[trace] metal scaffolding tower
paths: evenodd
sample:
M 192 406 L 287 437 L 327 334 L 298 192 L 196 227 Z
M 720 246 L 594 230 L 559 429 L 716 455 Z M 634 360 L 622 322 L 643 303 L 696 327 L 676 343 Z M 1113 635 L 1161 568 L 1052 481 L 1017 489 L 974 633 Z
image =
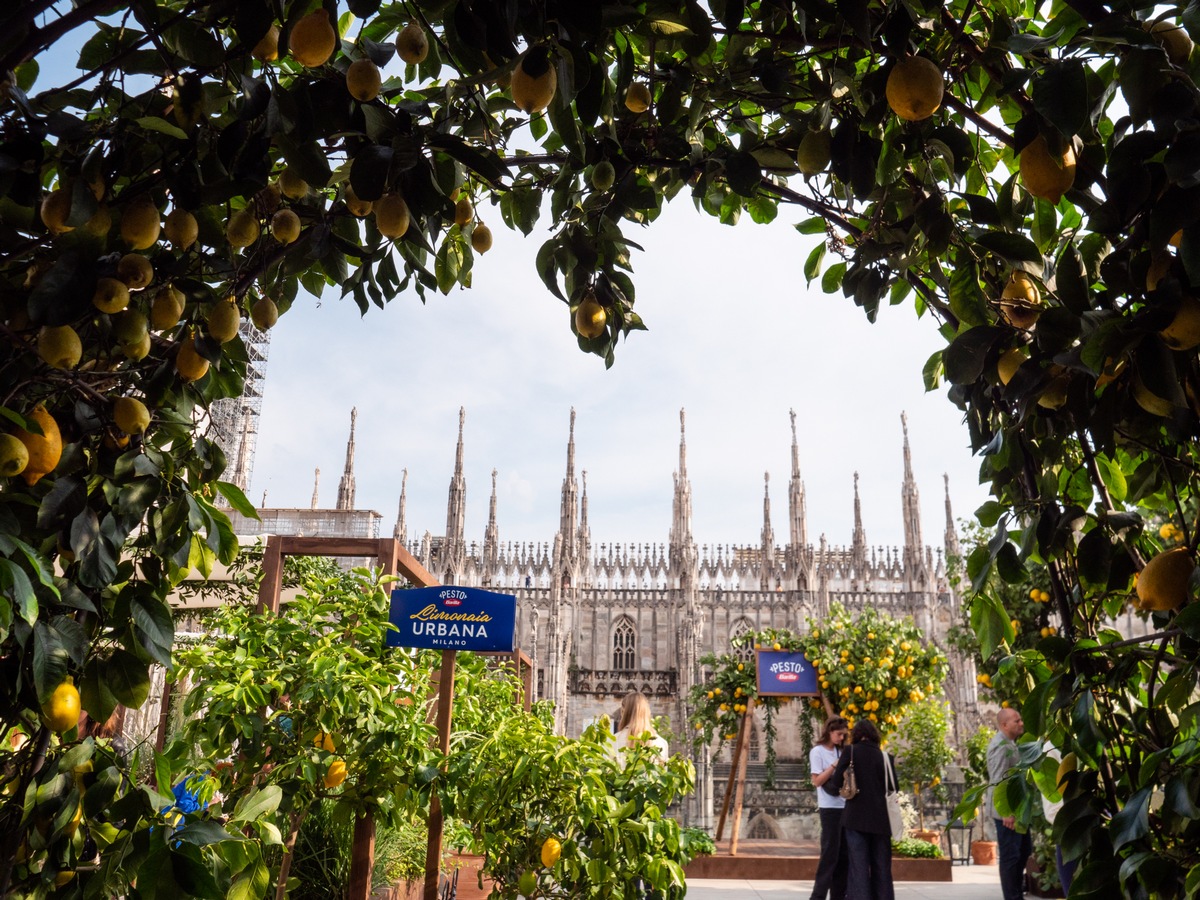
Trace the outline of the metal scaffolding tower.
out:
M 243 393 L 240 397 L 218 400 L 211 406 L 208 436 L 219 444 L 225 453 L 228 463 L 224 479 L 236 484 L 243 492 L 249 491 L 263 397 L 270 338 L 269 332 L 257 329 L 248 317 L 242 321 L 240 334 L 247 351 L 246 373 Z

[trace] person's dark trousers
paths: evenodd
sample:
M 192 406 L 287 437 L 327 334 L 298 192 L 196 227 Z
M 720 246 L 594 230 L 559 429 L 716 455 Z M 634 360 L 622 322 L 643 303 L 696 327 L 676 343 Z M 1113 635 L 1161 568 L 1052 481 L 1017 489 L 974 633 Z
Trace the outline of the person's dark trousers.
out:
M 1064 860 L 1062 852 L 1061 846 L 1056 846 L 1056 865 L 1061 885 L 1065 896 L 1069 895 L 1074 874 L 1078 865 L 1078 859 L 1070 860 Z
M 820 857 L 811 900 L 826 900 L 827 894 L 833 900 L 845 900 L 846 894 L 848 860 L 844 834 L 841 825 L 843 810 L 839 808 L 819 808 L 821 830 Z
M 1005 826 L 1000 818 L 995 818 L 998 850 L 998 864 L 1003 900 L 1024 900 L 1025 874 L 1027 861 L 1032 852 L 1032 842 L 1028 833 L 1020 833 Z
M 851 829 L 844 829 L 848 855 L 847 900 L 895 900 L 891 869 L 891 835 L 861 832 Z

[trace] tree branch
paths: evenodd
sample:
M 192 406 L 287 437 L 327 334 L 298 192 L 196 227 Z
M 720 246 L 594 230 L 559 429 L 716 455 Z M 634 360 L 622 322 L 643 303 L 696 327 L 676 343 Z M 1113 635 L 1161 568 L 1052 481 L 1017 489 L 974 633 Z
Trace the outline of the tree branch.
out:
M 117 7 L 119 0 L 86 0 L 82 4 L 46 26 L 33 29 L 25 39 L 0 59 L 0 71 L 13 69 L 32 58 L 76 27 L 111 11 Z

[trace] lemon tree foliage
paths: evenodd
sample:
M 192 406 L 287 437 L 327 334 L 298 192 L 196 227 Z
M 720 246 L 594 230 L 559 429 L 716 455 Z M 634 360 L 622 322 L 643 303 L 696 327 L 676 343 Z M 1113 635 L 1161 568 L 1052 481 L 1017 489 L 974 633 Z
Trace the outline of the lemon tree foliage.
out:
M 1193 6 L 1082 0 L 1049 3 L 684 0 L 548 0 L 542 3 L 356 0 L 83 2 L 70 7 L 34 0 L 9 13 L 0 36 L 0 233 L 1 367 L 0 626 L 5 672 L 0 716 L 32 737 L 21 751 L 0 750 L 25 794 L 76 741 L 70 729 L 53 741 L 37 720 L 41 705 L 70 674 L 90 714 L 145 700 L 150 661 L 171 662 L 172 632 L 164 598 L 183 572 L 232 557 L 235 542 L 213 498 L 249 510 L 240 494 L 219 481 L 225 458 L 194 426 L 207 404 L 240 391 L 246 348 L 230 327 L 248 315 L 265 328 L 306 294 L 337 285 L 362 309 L 468 286 L 477 255 L 512 239 L 495 227 L 544 236 L 536 271 L 564 312 L 563 331 L 611 365 L 618 340 L 641 327 L 631 270 L 636 231 L 680 193 L 722 223 L 784 217 L 821 240 L 804 262 L 805 276 L 876 316 L 881 303 L 912 305 L 947 341 L 925 366 L 928 385 L 948 383 L 994 496 L 978 515 L 992 536 L 968 561 L 977 588 L 995 572 L 1011 584 L 1040 568 L 1060 632 L 1008 655 L 1028 725 L 1080 759 L 1078 783 L 1054 829 L 1081 856 L 1080 890 L 1118 884 L 1130 895 L 1195 893 L 1200 883 L 1195 797 L 1198 781 L 1195 562 L 1200 321 L 1200 178 Z M 1012 639 L 1012 616 L 1000 597 L 983 589 L 971 612 L 985 659 Z M 11 800 L 0 810 L 0 882 L 29 823 Z M 1136 596 L 1152 634 L 1128 644 L 1106 623 Z M 1133 584 L 1134 575 L 1166 549 L 1179 551 Z M 1167 542 L 1151 527 L 1170 521 L 1183 537 Z
M 957 750 L 949 741 L 953 714 L 947 702 L 939 698 L 927 697 L 908 708 L 899 722 L 890 750 L 896 757 L 898 778 L 902 789 L 911 788 L 918 811 L 920 829 L 925 831 L 925 790 L 932 790 L 936 793 L 946 768 L 955 761 Z
M 861 716 L 875 723 L 886 738 L 910 706 L 938 693 L 949 669 L 945 656 L 909 619 L 899 620 L 872 608 L 855 617 L 837 603 L 821 621 L 809 619 L 807 632 L 799 635 L 783 628 L 744 633 L 732 639 L 733 653 L 719 655 L 707 654 L 700 660 L 709 673 L 705 680 L 693 687 L 689 699 L 693 739 L 698 746 L 735 741 L 749 699 L 765 711 L 764 731 L 768 780 L 774 777 L 774 716 L 790 698 L 757 695 L 756 649 L 802 652 L 816 670 L 821 698 L 797 699 L 808 704 L 811 713 L 824 721 L 826 709 L 853 722 Z
M 577 740 L 555 735 L 549 722 L 534 715 L 507 716 L 487 733 L 467 733 L 455 739 L 445 775 L 435 783 L 445 812 L 463 822 L 471 833 L 467 849 L 485 856 L 484 871 L 491 877 L 500 898 L 532 897 L 640 897 L 639 878 L 663 897 L 682 897 L 685 890 L 683 867 L 698 852 L 676 820 L 666 814 L 670 804 L 693 790 L 695 774 L 691 763 L 677 755 L 663 762 L 647 747 L 622 753 L 623 763 L 613 759 L 611 725 L 605 718 Z

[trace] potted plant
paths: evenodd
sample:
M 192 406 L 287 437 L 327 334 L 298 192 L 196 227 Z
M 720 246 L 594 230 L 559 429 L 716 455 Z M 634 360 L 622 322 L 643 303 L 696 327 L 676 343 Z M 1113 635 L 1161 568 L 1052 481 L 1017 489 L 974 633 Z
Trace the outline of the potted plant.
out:
M 941 831 L 925 828 L 924 792 L 938 789 L 944 769 L 954 761 L 954 753 L 947 741 L 951 723 L 949 706 L 943 699 L 927 698 L 911 705 L 900 722 L 895 741 L 895 751 L 900 782 L 911 785 L 918 817 L 918 828 L 913 835 L 932 844 L 940 844 Z

